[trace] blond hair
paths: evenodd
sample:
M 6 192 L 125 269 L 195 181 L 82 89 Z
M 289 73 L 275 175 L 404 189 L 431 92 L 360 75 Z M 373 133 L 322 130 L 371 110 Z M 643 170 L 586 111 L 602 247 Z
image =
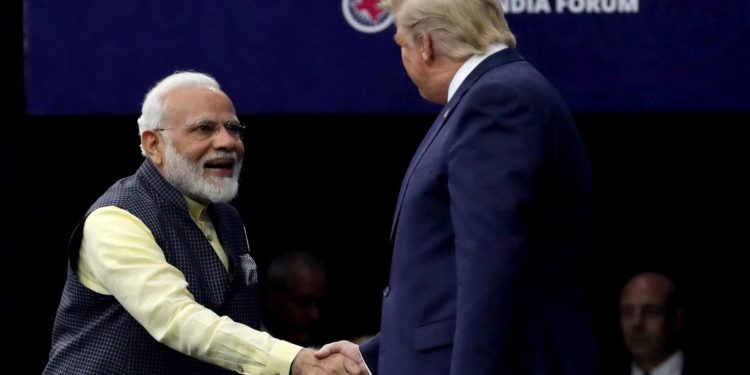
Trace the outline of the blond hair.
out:
M 393 13 L 399 31 L 412 38 L 412 42 L 416 42 L 421 34 L 429 34 L 434 42 L 435 49 L 441 53 L 455 60 L 462 60 L 472 55 L 483 53 L 490 43 L 503 43 L 511 47 L 515 47 L 516 43 L 515 37 L 510 30 L 498 0 L 381 0 L 379 6 L 383 9 Z

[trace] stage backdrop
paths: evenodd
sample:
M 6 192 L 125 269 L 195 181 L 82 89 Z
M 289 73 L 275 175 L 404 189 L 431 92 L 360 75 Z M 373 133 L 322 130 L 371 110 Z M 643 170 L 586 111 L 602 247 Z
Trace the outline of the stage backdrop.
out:
M 286 113 L 422 113 L 437 111 L 437 106 L 423 101 L 402 69 L 399 50 L 393 41 L 393 16 L 376 8 L 377 0 L 261 1 L 245 0 L 193 1 L 153 0 L 25 0 L 25 14 L 27 111 L 31 114 L 137 114 L 144 94 L 155 81 L 176 70 L 190 69 L 212 73 L 234 99 L 239 113 L 281 114 Z M 745 111 L 750 109 L 749 87 L 750 0 L 501 0 L 511 27 L 517 36 L 519 51 L 557 86 L 574 111 Z

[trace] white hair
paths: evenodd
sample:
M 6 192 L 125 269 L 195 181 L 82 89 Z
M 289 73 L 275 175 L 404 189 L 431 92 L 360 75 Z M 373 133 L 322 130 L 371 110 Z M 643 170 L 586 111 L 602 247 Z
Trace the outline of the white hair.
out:
M 141 114 L 137 121 L 139 128 L 139 135 L 148 130 L 152 130 L 160 128 L 161 122 L 165 112 L 163 101 L 164 96 L 178 88 L 185 87 L 205 87 L 219 90 L 221 85 L 210 75 L 203 73 L 191 71 L 178 71 L 168 76 L 157 83 L 146 95 L 142 105 Z M 141 152 L 146 157 L 145 149 L 140 144 Z

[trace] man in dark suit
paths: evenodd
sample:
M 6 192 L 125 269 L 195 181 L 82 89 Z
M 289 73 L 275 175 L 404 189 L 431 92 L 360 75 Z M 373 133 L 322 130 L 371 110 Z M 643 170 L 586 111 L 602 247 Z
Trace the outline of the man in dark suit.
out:
M 587 156 L 568 108 L 551 84 L 514 49 L 515 41 L 497 0 L 392 0 L 382 4 L 394 14 L 397 29 L 395 40 L 401 48 L 402 63 L 424 99 L 445 105 L 416 152 L 405 175 L 397 203 L 394 222 L 394 248 L 389 284 L 384 290 L 380 333 L 360 347 L 366 363 L 374 374 L 484 375 L 511 374 L 596 374 L 596 346 L 589 326 L 584 281 L 587 241 L 589 235 L 591 179 Z M 333 352 L 356 353 L 354 344 L 340 342 L 321 348 L 318 357 Z

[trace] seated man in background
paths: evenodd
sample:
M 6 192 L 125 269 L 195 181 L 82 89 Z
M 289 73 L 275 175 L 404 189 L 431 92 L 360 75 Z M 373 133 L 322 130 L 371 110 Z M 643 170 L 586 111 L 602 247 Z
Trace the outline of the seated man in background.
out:
M 649 271 L 639 273 L 628 280 L 621 292 L 619 302 L 620 325 L 625 345 L 632 359 L 630 375 L 683 375 L 684 361 L 684 355 L 681 349 L 680 335 L 685 327 L 685 312 L 681 303 L 675 292 L 675 285 L 672 280 L 663 274 Z
M 322 337 L 321 326 L 322 319 L 321 310 L 321 303 L 326 294 L 327 282 L 327 272 L 324 264 L 310 253 L 298 251 L 284 254 L 272 260 L 268 268 L 263 291 L 264 309 L 262 319 L 265 330 L 275 337 L 306 347 L 317 346 L 325 343 Z

